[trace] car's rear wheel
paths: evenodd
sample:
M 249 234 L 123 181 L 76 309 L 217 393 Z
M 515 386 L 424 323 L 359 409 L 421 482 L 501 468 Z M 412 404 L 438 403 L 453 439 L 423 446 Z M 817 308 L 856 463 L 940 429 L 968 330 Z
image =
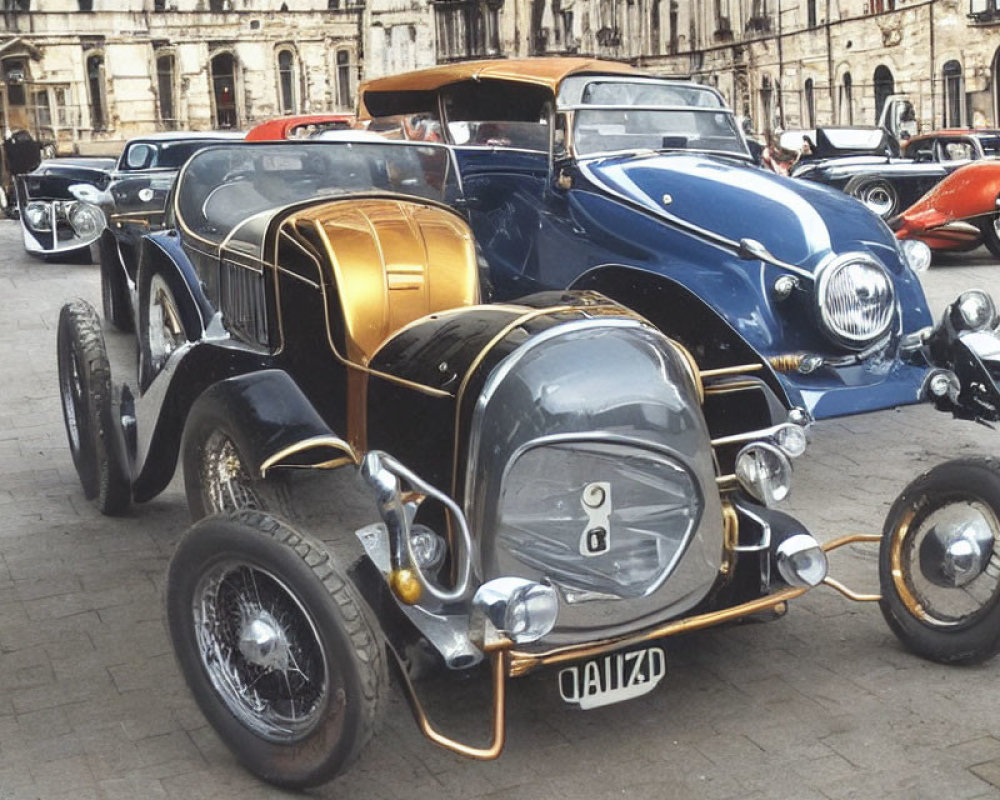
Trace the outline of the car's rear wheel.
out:
M 1000 259 L 1000 213 L 981 219 L 979 225 L 983 238 L 983 243 L 994 257 Z
M 886 519 L 879 559 L 881 609 L 891 629 L 910 650 L 929 659 L 945 663 L 975 663 L 993 657 L 1000 648 L 1000 461 L 990 458 L 953 460 L 935 467 L 912 482 L 895 501 Z
M 261 779 L 285 787 L 304 788 L 328 781 L 347 768 L 371 738 L 381 717 L 387 684 L 385 657 L 379 637 L 353 587 L 322 545 L 272 517 L 253 511 L 226 517 L 213 517 L 199 522 L 183 537 L 170 564 L 167 587 L 167 610 L 171 637 L 182 672 L 206 718 L 241 762 Z
M 891 183 L 883 179 L 873 179 L 860 182 L 851 189 L 850 193 L 864 204 L 870 210 L 884 219 L 888 219 L 896 213 L 899 205 L 898 192 Z
M 117 330 L 128 332 L 133 331 L 134 325 L 128 287 L 124 279 L 115 241 L 112 235 L 106 233 L 99 241 L 102 300 L 104 316 Z
M 286 518 L 295 517 L 287 485 L 280 474 L 265 480 L 257 476 L 257 465 L 249 460 L 250 449 L 244 432 L 233 422 L 224 402 L 213 393 L 205 393 L 195 402 L 188 415 L 182 442 L 182 460 L 186 495 L 192 521 L 209 515 L 246 510 L 268 511 Z
M 57 356 L 61 403 L 72 458 L 86 497 L 103 513 L 111 515 L 124 511 L 131 501 L 131 490 L 127 464 L 116 439 L 110 368 L 99 317 L 95 309 L 83 300 L 77 300 L 63 306 L 60 315 L 57 334 Z

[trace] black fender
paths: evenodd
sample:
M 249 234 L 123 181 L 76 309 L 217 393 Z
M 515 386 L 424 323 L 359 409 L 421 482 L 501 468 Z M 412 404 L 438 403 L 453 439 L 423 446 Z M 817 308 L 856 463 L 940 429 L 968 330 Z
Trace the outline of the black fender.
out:
M 762 364 L 762 369 L 756 375 L 764 380 L 786 408 L 791 406 L 786 393 L 768 360 L 750 345 L 722 316 L 691 290 L 670 278 L 640 268 L 611 264 L 592 268 L 580 276 L 569 289 L 599 292 L 641 315 L 665 334 L 687 348 L 703 370 L 733 366 L 739 364 Z
M 167 283 L 176 300 L 187 340 L 192 341 L 199 339 L 214 313 L 202 289 L 200 281 L 193 267 L 180 247 L 170 248 L 171 240 L 146 236 L 142 239 L 135 279 L 140 310 L 147 299 L 144 294 L 148 289 L 149 282 L 154 274 L 160 274 Z M 137 317 L 142 318 L 141 310 Z
M 133 497 L 136 503 L 148 501 L 165 489 L 174 475 L 182 434 L 192 405 L 207 388 L 230 377 L 267 370 L 273 363 L 269 355 L 204 341 L 187 344 L 175 353 L 134 404 L 134 435 L 130 437 L 133 463 Z M 123 426 L 131 418 L 130 409 L 122 405 Z
M 211 407 L 225 416 L 242 434 L 241 438 L 249 452 L 243 454 L 250 461 L 247 466 L 263 479 L 271 468 L 326 468 L 359 461 L 352 447 L 331 430 L 301 389 L 287 372 L 279 369 L 268 369 L 223 380 L 207 388 L 197 399 L 191 409 Z

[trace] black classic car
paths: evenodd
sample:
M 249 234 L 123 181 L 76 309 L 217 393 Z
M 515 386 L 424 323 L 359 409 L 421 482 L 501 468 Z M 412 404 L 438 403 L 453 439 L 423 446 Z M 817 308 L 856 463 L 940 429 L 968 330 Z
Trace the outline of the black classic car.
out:
M 31 172 L 14 176 L 16 208 L 20 219 L 25 250 L 31 255 L 49 259 L 67 259 L 80 258 L 90 263 L 90 245 L 98 241 L 105 228 L 104 215 L 89 202 L 107 188 L 114 165 L 114 159 L 98 158 L 60 158 L 43 161 Z
M 243 134 L 212 132 L 172 132 L 148 135 L 130 140 L 125 146 L 102 193 L 92 196 L 92 202 L 100 207 L 106 226 L 100 240 L 100 255 L 102 292 L 105 317 L 120 330 L 131 330 L 133 326 L 132 310 L 139 243 L 143 235 L 162 226 L 167 197 L 180 168 L 192 154 L 213 143 L 243 139 Z
M 943 130 L 912 137 L 900 147 L 889 141 L 890 135 L 880 129 L 854 129 L 820 128 L 815 131 L 816 145 L 811 157 L 802 159 L 792 171 L 792 176 L 826 184 L 852 195 L 885 220 L 890 220 L 913 204 L 945 177 L 972 160 L 997 157 L 1000 153 L 1000 132 L 992 130 Z M 877 140 L 879 145 L 864 146 Z
M 166 487 L 180 461 L 193 526 L 178 546 L 167 581 L 167 620 L 180 667 L 205 716 L 248 769 L 273 784 L 303 788 L 335 777 L 359 754 L 385 712 L 390 667 L 430 741 L 474 759 L 495 759 L 504 747 L 507 680 L 543 667 L 557 667 L 552 689 L 582 709 L 642 696 L 665 677 L 664 637 L 777 608 L 823 582 L 855 600 L 869 600 L 828 577 L 827 552 L 851 541 L 883 539 L 881 606 L 906 645 L 939 661 L 981 661 L 998 651 L 1000 580 L 992 566 L 993 543 L 1000 535 L 1000 472 L 995 462 L 957 461 L 931 472 L 906 491 L 891 513 L 884 535 L 851 536 L 820 546 L 801 523 L 775 508 L 790 491 L 791 460 L 805 451 L 808 413 L 785 405 L 771 365 L 750 347 L 705 336 L 698 356 L 627 308 L 593 291 L 546 292 L 503 304 L 481 305 L 484 275 L 470 226 L 452 207 L 462 198 L 452 151 L 439 145 L 366 141 L 228 145 L 201 150 L 183 167 L 168 202 L 164 230 L 141 239 L 137 273 L 139 361 L 135 390 L 113 382 L 100 317 L 84 300 L 64 305 L 57 334 L 61 397 L 71 452 L 85 492 L 108 514 L 151 499 Z M 493 696 L 487 744 L 461 742 L 436 729 L 421 703 L 418 675 L 430 668 L 485 680 Z M 960 370 L 987 366 L 958 356 L 998 347 L 988 298 L 970 292 L 923 341 Z M 956 373 L 941 369 L 930 388 L 945 404 L 965 390 Z M 960 338 L 974 328 L 980 343 L 962 350 Z

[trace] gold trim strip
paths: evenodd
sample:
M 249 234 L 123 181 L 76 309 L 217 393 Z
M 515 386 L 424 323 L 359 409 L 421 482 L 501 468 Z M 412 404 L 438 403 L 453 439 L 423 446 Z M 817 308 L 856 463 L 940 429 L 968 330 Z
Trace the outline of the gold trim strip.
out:
M 509 674 L 513 677 L 518 677 L 540 666 L 545 666 L 597 656 L 625 647 L 713 626 L 727 621 L 772 608 L 804 594 L 808 590 L 803 587 L 792 587 L 776 593 L 725 609 L 672 621 L 654 629 L 585 645 L 574 645 L 558 648 L 542 653 L 530 653 L 511 650 Z
M 764 365 L 759 364 L 749 364 L 705 370 L 701 371 L 702 380 L 730 375 L 762 370 Z
M 416 722 L 422 733 L 432 742 L 446 749 L 466 757 L 478 760 L 494 760 L 499 756 L 505 744 L 506 728 L 506 689 L 507 655 L 505 651 L 495 651 L 491 654 L 492 670 L 492 700 L 493 712 L 492 741 L 488 747 L 480 748 L 461 743 L 444 735 L 434 728 L 420 703 L 413 685 L 400 662 L 400 676 Z M 394 652 L 392 656 L 398 659 Z
M 849 534 L 841 537 L 821 545 L 823 550 L 827 552 L 834 550 L 851 543 L 877 543 L 881 541 L 883 537 L 879 534 Z
M 727 575 L 731 574 L 734 567 L 736 549 L 739 539 L 739 522 L 738 515 L 732 503 L 724 499 L 721 505 L 723 520 L 723 557 L 720 572 Z
M 882 599 L 880 594 L 869 594 L 857 593 L 853 591 L 840 582 L 828 576 L 823 580 L 823 584 L 837 591 L 844 596 L 853 601 L 860 602 L 876 602 Z
M 746 381 L 742 382 L 736 382 L 715 386 L 706 386 L 704 390 L 706 395 L 719 395 L 742 391 L 747 389 L 759 387 L 759 384 L 751 381 Z
M 335 436 L 321 435 L 298 441 L 274 453 L 262 462 L 259 469 L 261 478 L 265 478 L 268 470 L 281 461 L 290 456 L 320 447 L 329 447 L 343 452 L 351 463 L 359 464 L 360 460 L 353 448 L 345 441 Z M 321 463 L 326 464 L 340 461 L 340 458 Z

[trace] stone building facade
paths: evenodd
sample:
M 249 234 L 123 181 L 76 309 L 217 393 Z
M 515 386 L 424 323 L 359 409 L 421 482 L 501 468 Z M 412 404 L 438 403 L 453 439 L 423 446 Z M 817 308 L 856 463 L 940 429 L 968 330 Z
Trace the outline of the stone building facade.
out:
M 132 135 L 153 130 L 239 128 L 282 113 L 352 109 L 359 79 L 469 58 L 578 54 L 631 62 L 658 74 L 692 78 L 715 85 L 739 113 L 751 118 L 758 131 L 829 124 L 873 124 L 886 96 L 905 93 L 914 103 L 922 130 L 945 125 L 1000 124 L 1000 0 L 0 0 L 0 112 L 4 128 L 26 127 L 60 141 L 60 150 L 93 151 L 104 142 L 109 149 Z
M 130 136 L 157 130 L 238 129 L 283 113 L 353 108 L 359 74 L 363 5 L 347 0 L 4 0 L 4 30 L 0 35 L 0 112 L 4 129 L 22 127 L 58 141 L 60 151 L 95 152 L 114 149 Z
M 1000 0 L 429 0 L 368 0 L 365 73 L 374 76 L 445 61 L 468 58 L 574 54 L 629 61 L 658 74 L 692 78 L 715 85 L 739 113 L 751 118 L 758 131 L 829 124 L 874 125 L 881 103 L 890 93 L 906 94 L 915 105 L 921 130 L 947 125 L 1000 124 Z M 416 44 L 405 52 L 395 44 L 408 39 Z

